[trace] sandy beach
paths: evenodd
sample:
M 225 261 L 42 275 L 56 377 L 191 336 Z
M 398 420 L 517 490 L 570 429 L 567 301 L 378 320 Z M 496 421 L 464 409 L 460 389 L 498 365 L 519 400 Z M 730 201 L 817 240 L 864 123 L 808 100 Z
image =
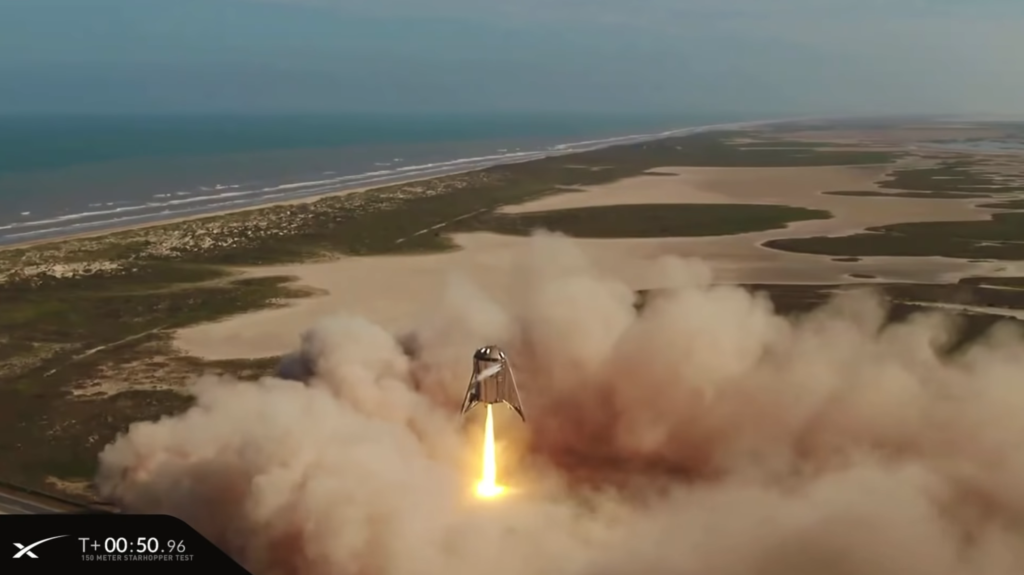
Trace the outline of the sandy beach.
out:
M 276 206 L 291 205 L 315 202 L 323 198 L 353 194 L 388 186 L 406 184 L 434 179 L 442 176 L 431 174 L 396 181 L 382 185 L 378 184 L 353 188 L 347 188 L 304 197 L 260 204 L 213 212 L 202 213 L 179 217 L 100 229 L 57 237 L 45 238 L 4 245 L 0 245 L 0 251 L 23 248 L 74 240 L 99 237 L 117 233 L 156 227 L 207 218 L 213 218 L 233 214 L 270 208 Z M 450 176 L 475 171 L 476 169 L 452 172 L 443 176 Z
M 599 271 L 636 289 L 655 287 L 650 265 L 662 255 L 701 259 L 712 269 L 718 281 L 752 283 L 851 283 L 860 281 L 952 281 L 969 274 L 1003 275 L 1021 273 L 1004 263 L 973 263 L 945 258 L 865 258 L 860 263 L 837 262 L 828 257 L 782 252 L 759 246 L 766 240 L 813 235 L 844 235 L 872 226 L 904 222 L 985 219 L 993 210 L 972 207 L 978 200 L 937 200 L 823 195 L 822 191 L 879 189 L 873 184 L 893 166 L 797 168 L 660 168 L 655 171 L 675 175 L 641 176 L 506 208 L 511 213 L 605 205 L 648 203 L 772 203 L 826 209 L 833 213 L 833 219 L 795 223 L 782 230 L 726 236 L 693 238 L 574 240 Z M 246 269 L 251 276 L 287 275 L 296 277 L 299 284 L 320 290 L 328 295 L 302 300 L 283 308 L 261 311 L 184 329 L 177 334 L 176 345 L 189 354 L 212 359 L 270 356 L 285 353 L 296 347 L 300 333 L 318 319 L 332 313 L 356 313 L 395 331 L 409 327 L 441 301 L 453 278 L 469 279 L 497 300 L 507 299 L 520 258 L 529 257 L 530 239 L 485 233 L 454 235 L 460 251 L 420 256 L 345 257 L 331 262 Z M 875 275 L 877 280 L 851 279 L 850 273 Z

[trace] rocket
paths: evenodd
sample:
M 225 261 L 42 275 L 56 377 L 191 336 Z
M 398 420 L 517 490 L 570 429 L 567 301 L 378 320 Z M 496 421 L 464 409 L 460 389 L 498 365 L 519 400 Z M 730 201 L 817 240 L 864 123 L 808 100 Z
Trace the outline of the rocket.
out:
M 473 371 L 462 407 L 461 412 L 465 414 L 479 403 L 492 404 L 503 402 L 510 408 L 517 412 L 521 419 L 525 422 L 525 417 L 512 369 L 504 352 L 499 347 L 491 345 L 477 349 L 473 356 Z

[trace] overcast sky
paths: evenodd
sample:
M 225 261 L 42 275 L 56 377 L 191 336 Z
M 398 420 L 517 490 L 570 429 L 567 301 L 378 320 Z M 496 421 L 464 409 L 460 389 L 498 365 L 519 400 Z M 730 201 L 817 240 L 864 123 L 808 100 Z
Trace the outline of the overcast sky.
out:
M 897 112 L 1024 112 L 1024 0 L 0 0 L 0 112 L 349 111 L 460 111 L 728 112 L 798 114 Z

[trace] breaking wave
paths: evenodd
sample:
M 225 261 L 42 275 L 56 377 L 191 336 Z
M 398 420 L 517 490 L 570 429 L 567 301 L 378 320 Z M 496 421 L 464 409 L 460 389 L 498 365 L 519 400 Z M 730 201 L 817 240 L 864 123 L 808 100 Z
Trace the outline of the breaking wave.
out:
M 0 244 L 46 237 L 55 237 L 150 222 L 154 222 L 192 215 L 212 213 L 245 207 L 309 197 L 371 185 L 379 185 L 479 169 L 495 165 L 527 161 L 551 155 L 578 152 L 614 145 L 623 144 L 729 126 L 738 126 L 756 123 L 744 123 L 680 129 L 656 134 L 641 134 L 561 144 L 535 150 L 505 150 L 499 153 L 398 167 L 404 160 L 396 158 L 386 163 L 390 168 L 334 177 L 333 172 L 323 173 L 332 177 L 313 180 L 265 185 L 219 184 L 171 193 L 154 194 L 147 202 L 129 202 L 125 201 L 92 203 L 89 210 L 30 220 L 24 218 L 0 223 Z

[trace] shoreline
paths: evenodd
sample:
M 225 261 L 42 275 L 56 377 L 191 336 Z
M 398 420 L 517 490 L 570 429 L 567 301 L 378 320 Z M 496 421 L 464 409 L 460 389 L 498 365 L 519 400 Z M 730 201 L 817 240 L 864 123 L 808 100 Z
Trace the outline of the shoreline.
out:
M 528 163 L 556 156 L 566 156 L 618 146 L 632 145 L 674 137 L 684 137 L 702 133 L 733 129 L 744 129 L 775 124 L 804 121 L 809 118 L 788 118 L 784 119 L 765 120 L 696 126 L 674 129 L 652 134 L 641 134 L 621 136 L 604 140 L 614 140 L 604 145 L 571 150 L 557 150 L 559 146 L 594 144 L 603 140 L 574 142 L 557 145 L 546 153 L 538 151 L 541 157 L 509 161 L 439 173 L 394 180 L 386 183 L 348 188 L 343 187 L 321 193 L 240 207 L 199 213 L 189 215 L 109 227 L 63 235 L 52 236 L 9 243 L 0 243 L 0 251 L 23 249 L 49 244 L 85 239 L 209 218 L 215 218 L 233 214 L 288 205 L 314 202 L 323 198 L 342 196 L 395 186 L 428 181 L 440 178 L 478 172 L 495 167 Z M 627 139 L 632 140 L 627 142 L 618 141 Z
M 23 249 L 61 242 L 100 237 L 115 234 L 198 220 L 206 218 L 216 218 L 249 211 L 253 211 L 281 206 L 315 202 L 323 198 L 341 196 L 397 185 L 405 185 L 437 178 L 474 172 L 484 168 L 474 168 L 437 175 L 432 175 L 399 180 L 383 185 L 363 186 L 352 188 L 345 188 L 313 195 L 260 204 L 158 220 L 81 232 L 65 236 L 50 237 L 9 244 L 0 244 L 0 251 Z

